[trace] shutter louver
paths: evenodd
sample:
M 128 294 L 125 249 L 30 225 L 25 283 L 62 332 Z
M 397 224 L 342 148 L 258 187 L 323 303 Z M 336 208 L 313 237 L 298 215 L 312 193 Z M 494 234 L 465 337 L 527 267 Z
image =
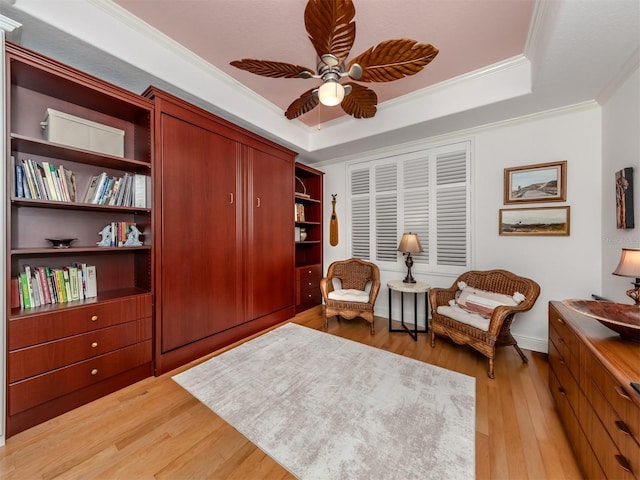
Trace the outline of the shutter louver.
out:
M 370 256 L 370 218 L 369 197 L 353 199 L 351 203 L 351 223 L 352 233 L 351 243 L 352 257 L 368 260 Z

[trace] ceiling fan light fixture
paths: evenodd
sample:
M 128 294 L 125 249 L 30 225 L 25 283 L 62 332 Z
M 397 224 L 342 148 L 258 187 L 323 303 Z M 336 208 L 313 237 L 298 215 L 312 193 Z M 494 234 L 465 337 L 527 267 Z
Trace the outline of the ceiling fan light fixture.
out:
M 329 80 L 324 83 L 319 87 L 318 92 L 318 96 L 321 103 L 326 106 L 332 106 L 339 105 L 342 101 L 345 94 L 345 90 L 343 86 L 339 83 L 333 80 Z

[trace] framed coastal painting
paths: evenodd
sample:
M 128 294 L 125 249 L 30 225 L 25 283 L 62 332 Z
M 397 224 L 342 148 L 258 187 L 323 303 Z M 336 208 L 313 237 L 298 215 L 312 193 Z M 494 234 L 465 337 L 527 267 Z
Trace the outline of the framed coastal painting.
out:
M 499 235 L 506 235 L 523 236 L 528 235 L 553 236 L 568 236 L 570 233 L 570 206 L 563 206 L 561 207 L 544 207 L 500 209 L 499 224 Z
M 508 168 L 504 169 L 504 204 L 512 204 L 538 202 L 566 201 L 566 175 L 567 161 L 554 162 Z

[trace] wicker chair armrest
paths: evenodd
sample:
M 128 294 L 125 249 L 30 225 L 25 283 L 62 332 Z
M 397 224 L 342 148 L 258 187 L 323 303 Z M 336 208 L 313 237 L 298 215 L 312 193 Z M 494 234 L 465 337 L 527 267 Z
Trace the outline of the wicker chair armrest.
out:
M 328 299 L 328 294 L 332 291 L 334 290 L 333 283 L 331 279 L 327 277 L 323 277 L 320 281 L 320 289 L 325 302 L 325 304 Z
M 369 303 L 374 304 L 378 295 L 380 287 L 380 282 L 377 280 L 372 281 L 372 282 L 369 299 Z
M 449 304 L 449 301 L 455 299 L 457 288 L 453 287 L 449 288 L 440 288 L 436 287 L 429 290 L 429 299 L 431 307 L 434 312 L 438 306 L 447 305 Z

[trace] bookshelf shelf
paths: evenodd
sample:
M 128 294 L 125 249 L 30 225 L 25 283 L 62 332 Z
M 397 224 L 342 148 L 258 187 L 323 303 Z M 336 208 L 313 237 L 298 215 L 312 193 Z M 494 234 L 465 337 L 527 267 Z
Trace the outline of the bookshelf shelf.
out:
M 304 219 L 300 222 L 297 215 L 294 219 L 295 229 L 304 229 L 306 233 L 306 239 L 302 241 L 295 241 L 296 291 L 296 313 L 305 310 L 321 303 L 321 295 L 319 285 L 323 269 L 322 261 L 323 233 L 322 225 L 323 207 L 323 173 L 317 170 L 297 162 L 295 166 L 296 186 L 296 191 L 293 198 L 298 213 L 298 203 L 304 212 Z M 297 232 L 295 238 L 299 238 Z
M 140 207 L 91 204 L 82 202 L 94 177 L 113 178 L 99 193 L 117 191 L 108 189 L 120 177 L 142 174 L 145 187 L 152 174 L 152 123 L 153 103 L 149 100 L 22 47 L 7 42 L 5 47 L 7 88 L 5 133 L 10 145 L 3 164 L 8 182 L 5 233 L 6 237 L 7 359 L 7 403 L 6 434 L 10 436 L 152 374 L 153 239 L 152 202 L 134 202 L 133 180 L 117 184 L 129 186 L 119 198 L 112 192 L 113 202 L 122 205 L 145 205 Z M 49 108 L 123 131 L 123 158 L 51 142 L 43 136 L 41 123 Z M 105 226 L 117 224 L 123 228 L 136 223 L 143 245 L 134 247 L 99 247 L 97 243 Z M 108 347 L 88 349 L 76 342 L 80 334 L 90 339 L 117 325 L 121 335 Z M 70 248 L 52 248 L 47 238 L 75 238 Z M 89 366 L 98 360 L 105 367 L 88 374 L 78 370 L 80 364 Z M 26 369 L 26 358 L 40 366 L 35 370 Z

